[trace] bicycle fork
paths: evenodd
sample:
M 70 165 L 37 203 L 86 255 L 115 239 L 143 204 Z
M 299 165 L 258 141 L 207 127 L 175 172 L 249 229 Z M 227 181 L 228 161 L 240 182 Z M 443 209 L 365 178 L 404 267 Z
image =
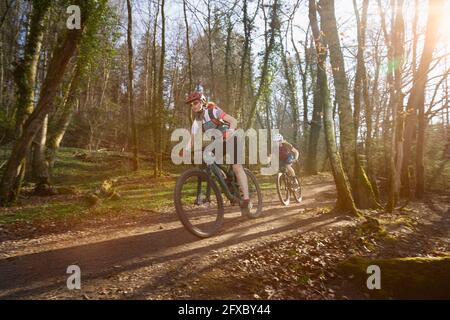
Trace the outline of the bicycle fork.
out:
M 202 205 L 203 203 L 207 203 L 211 202 L 210 195 L 211 197 L 211 187 L 209 183 L 206 183 L 206 192 L 205 197 L 203 197 L 202 192 L 202 179 L 203 178 L 199 177 L 197 179 L 197 191 L 196 196 L 195 205 Z

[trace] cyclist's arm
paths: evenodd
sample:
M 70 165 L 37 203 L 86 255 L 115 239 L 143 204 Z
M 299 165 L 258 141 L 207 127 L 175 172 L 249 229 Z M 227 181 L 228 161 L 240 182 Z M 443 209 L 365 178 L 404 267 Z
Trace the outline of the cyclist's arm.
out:
M 284 142 L 283 145 L 285 145 L 288 150 L 289 153 L 293 153 L 296 161 L 297 159 L 298 161 L 299 155 L 299 151 L 291 144 L 287 142 Z
M 233 117 L 227 114 L 225 114 L 222 119 L 230 124 L 230 129 L 235 130 L 237 127 L 238 121 Z
M 188 153 L 194 152 L 194 136 L 200 132 L 201 128 L 201 122 L 195 120 L 192 125 L 191 129 L 191 133 L 185 151 Z
M 188 144 L 187 145 L 186 151 L 190 152 L 193 149 L 194 135 L 198 133 L 200 129 L 200 125 L 197 120 L 194 120 L 191 127 L 191 132 Z
M 299 156 L 299 151 L 295 148 L 293 148 L 292 150 L 293 154 L 294 152 L 295 160 L 298 160 Z

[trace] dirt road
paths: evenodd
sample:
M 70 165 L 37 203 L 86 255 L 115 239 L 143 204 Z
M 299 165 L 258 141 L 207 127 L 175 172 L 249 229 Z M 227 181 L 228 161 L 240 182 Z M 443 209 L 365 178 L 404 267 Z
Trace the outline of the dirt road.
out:
M 259 246 L 297 234 L 321 228 L 331 228 L 336 225 L 351 223 L 331 214 L 318 214 L 314 208 L 334 205 L 334 185 L 328 181 L 305 186 L 303 203 L 282 207 L 275 197 L 265 197 L 264 212 L 261 218 L 250 220 L 244 218 L 230 207 L 226 210 L 225 223 L 219 235 L 209 239 L 201 240 L 189 234 L 181 225 L 174 213 L 154 216 L 144 224 L 140 222 L 130 222 L 120 227 L 106 227 L 46 235 L 35 238 L 8 240 L 0 244 L 0 299 L 112 299 L 116 298 L 153 299 L 164 298 L 175 289 L 176 285 L 194 273 L 238 255 L 249 250 L 255 250 Z M 66 272 L 69 265 L 78 265 L 81 271 L 81 290 L 68 290 L 66 283 L 69 276 Z

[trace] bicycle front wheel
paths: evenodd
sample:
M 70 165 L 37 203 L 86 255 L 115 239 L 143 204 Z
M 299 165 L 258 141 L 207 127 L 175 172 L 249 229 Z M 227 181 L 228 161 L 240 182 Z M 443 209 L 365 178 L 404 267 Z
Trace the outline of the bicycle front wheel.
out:
M 290 194 L 288 182 L 288 178 L 286 174 L 279 172 L 277 176 L 277 191 L 279 198 L 283 205 L 288 206 L 290 202 Z
M 301 179 L 297 177 L 294 177 L 292 186 L 291 187 L 292 193 L 297 203 L 301 203 L 302 201 L 302 188 Z
M 261 190 L 258 182 L 256 177 L 255 176 L 250 170 L 246 169 L 245 168 L 245 172 L 247 176 L 248 182 L 249 193 L 251 206 L 249 209 L 249 216 L 250 218 L 254 218 L 259 217 L 262 213 L 262 209 L 263 203 Z
M 190 232 L 196 236 L 202 238 L 207 238 L 217 233 L 223 223 L 224 211 L 223 201 L 221 193 L 216 184 L 206 172 L 196 168 L 187 171 L 178 178 L 175 189 L 174 197 L 174 201 L 177 214 L 184 227 Z

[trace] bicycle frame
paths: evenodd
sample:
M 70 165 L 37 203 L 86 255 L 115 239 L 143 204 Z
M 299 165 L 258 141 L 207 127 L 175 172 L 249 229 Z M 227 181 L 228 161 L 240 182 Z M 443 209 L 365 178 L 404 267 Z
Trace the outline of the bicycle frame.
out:
M 240 199 L 235 194 L 239 194 L 236 189 L 236 184 L 235 186 L 236 178 L 233 172 L 233 179 L 233 184 L 235 188 L 235 193 L 229 188 L 223 176 L 222 171 L 226 176 L 230 176 L 231 167 L 227 168 L 225 166 L 214 163 L 208 165 L 204 165 L 203 170 L 210 176 L 214 175 L 218 181 L 220 189 L 231 202 L 239 202 Z M 208 184 L 207 194 L 208 199 L 210 195 L 210 188 Z M 199 195 L 201 190 L 200 191 L 201 186 L 199 182 L 197 191 Z

